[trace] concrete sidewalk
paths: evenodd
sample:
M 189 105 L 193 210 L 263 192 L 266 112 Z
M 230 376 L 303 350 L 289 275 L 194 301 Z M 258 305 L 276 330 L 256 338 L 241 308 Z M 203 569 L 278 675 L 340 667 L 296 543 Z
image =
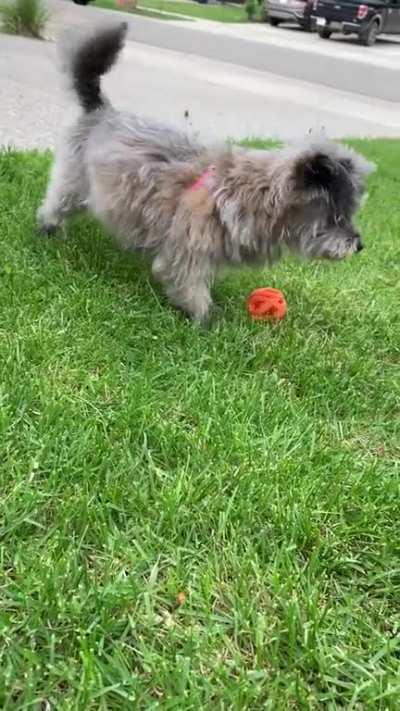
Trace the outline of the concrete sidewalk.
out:
M 113 72 L 105 80 L 105 88 L 115 105 L 180 126 L 184 130 L 197 132 L 206 138 L 242 138 L 250 136 L 277 137 L 285 140 L 303 136 L 311 129 L 325 128 L 328 135 L 338 138 L 349 136 L 400 136 L 400 113 L 394 103 L 350 94 L 293 79 L 282 78 L 270 73 L 207 58 L 128 41 L 120 61 Z M 2 35 L 0 57 L 0 144 L 12 144 L 24 148 L 53 146 L 62 127 L 76 110 L 75 103 L 64 89 L 57 67 L 55 43 Z M 63 20 L 58 20 L 57 27 L 92 25 L 94 16 L 85 8 L 59 0 L 65 14 Z M 96 19 L 106 16 L 110 20 L 110 12 L 95 12 Z M 136 32 L 139 24 L 134 20 L 131 25 Z M 189 111 L 189 120 L 183 117 Z

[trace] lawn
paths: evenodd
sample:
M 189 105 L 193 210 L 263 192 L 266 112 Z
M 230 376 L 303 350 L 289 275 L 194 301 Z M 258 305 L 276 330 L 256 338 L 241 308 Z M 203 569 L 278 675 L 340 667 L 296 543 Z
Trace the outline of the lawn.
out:
M 200 4 L 196 2 L 176 2 L 173 0 L 138 0 L 138 4 L 143 7 L 172 12 L 197 18 L 222 22 L 247 22 L 247 16 L 243 5 L 232 6 L 230 5 L 216 5 Z
M 44 190 L 51 156 L 8 152 L 0 156 L 0 440 L 1 488 L 0 705 L 2 709 L 272 709 L 399 709 L 400 686 L 399 347 L 399 306 L 400 214 L 398 210 L 400 141 L 359 142 L 357 146 L 379 165 L 359 221 L 367 246 L 362 254 L 341 265 L 286 262 L 271 271 L 229 273 L 214 289 L 222 311 L 212 330 L 200 331 L 167 305 L 142 264 L 119 250 L 87 216 L 69 223 L 70 240 L 41 240 L 34 234 L 35 212 Z M 287 318 L 278 325 L 251 323 L 243 306 L 248 291 L 263 284 L 282 288 L 290 305 Z
M 140 16 L 167 21 L 175 20 L 173 21 L 181 20 L 185 21 L 184 18 L 180 18 L 175 15 L 169 14 L 166 12 L 160 12 L 156 10 L 148 9 L 144 6 L 136 7 L 131 6 L 119 7 L 114 0 L 95 0 L 91 4 L 97 7 L 105 9 L 121 11 Z M 190 18 L 188 18 L 189 22 Z
M 163 13 L 174 13 L 184 15 L 189 18 L 197 18 L 222 22 L 234 23 L 241 22 L 247 22 L 247 16 L 243 5 L 234 6 L 230 5 L 205 5 L 194 2 L 182 2 L 171 0 L 138 0 L 138 9 L 133 10 L 134 13 L 147 13 L 153 16 L 157 11 L 160 18 L 164 17 Z M 114 0 L 95 0 L 94 5 L 109 9 L 124 9 L 117 6 Z M 133 12 L 128 7 L 126 11 Z

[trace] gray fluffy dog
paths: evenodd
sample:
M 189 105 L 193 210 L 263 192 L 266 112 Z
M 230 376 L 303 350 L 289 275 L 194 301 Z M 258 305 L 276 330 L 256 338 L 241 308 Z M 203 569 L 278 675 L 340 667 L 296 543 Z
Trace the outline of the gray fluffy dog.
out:
M 280 257 L 283 248 L 311 257 L 337 260 L 362 250 L 362 241 L 351 221 L 360 203 L 366 177 L 373 167 L 355 152 L 328 141 L 304 143 L 296 148 L 259 152 L 230 147 L 208 148 L 189 138 L 186 134 L 114 109 L 100 91 L 100 77 L 112 67 L 123 45 L 127 28 L 125 24 L 103 28 L 71 44 L 70 40 L 61 43 L 62 58 L 83 111 L 64 139 L 57 154 L 45 200 L 38 213 L 39 228 L 47 234 L 58 227 L 66 216 L 85 207 L 115 234 L 123 248 L 147 251 L 152 259 L 153 274 L 161 283 L 171 302 L 201 323 L 208 318 L 211 306 L 210 285 L 217 270 L 223 266 L 271 263 Z

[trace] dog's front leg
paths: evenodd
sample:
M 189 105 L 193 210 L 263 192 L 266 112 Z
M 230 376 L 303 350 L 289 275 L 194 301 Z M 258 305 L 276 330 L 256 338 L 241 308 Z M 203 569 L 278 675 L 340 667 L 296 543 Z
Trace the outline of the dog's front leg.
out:
M 209 264 L 202 260 L 198 260 L 187 254 L 179 257 L 160 253 L 154 260 L 152 268 L 153 274 L 162 285 L 170 301 L 174 306 L 188 314 L 191 319 L 202 325 L 206 325 L 209 321 L 212 304 L 212 299 L 210 293 L 211 272 Z

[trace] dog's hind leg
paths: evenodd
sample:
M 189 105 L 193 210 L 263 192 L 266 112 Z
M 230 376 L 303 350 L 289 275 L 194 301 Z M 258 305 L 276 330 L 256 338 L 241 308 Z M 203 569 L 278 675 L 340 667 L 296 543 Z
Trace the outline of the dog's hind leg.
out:
M 76 155 L 68 156 L 64 154 L 56 157 L 45 198 L 37 213 L 37 223 L 39 232 L 43 234 L 51 234 L 59 227 L 67 216 L 85 207 L 87 196 L 87 181 L 84 168 L 82 164 L 81 156 Z

